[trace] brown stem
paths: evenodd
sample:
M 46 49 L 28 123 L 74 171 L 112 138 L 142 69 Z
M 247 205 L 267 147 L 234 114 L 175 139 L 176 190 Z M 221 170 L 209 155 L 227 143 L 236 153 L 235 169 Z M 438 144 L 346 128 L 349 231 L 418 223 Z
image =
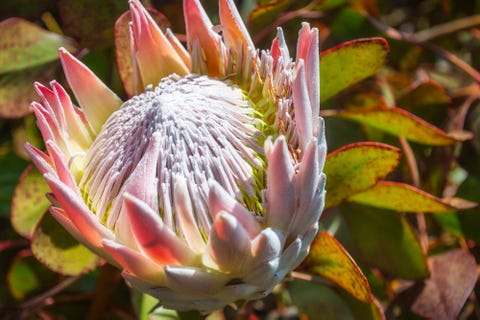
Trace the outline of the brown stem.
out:
M 432 51 L 441 57 L 445 59 L 467 74 L 475 80 L 475 81 L 480 83 L 480 73 L 464 61 L 457 56 L 450 52 L 438 46 L 428 42 L 417 38 L 415 34 L 409 34 L 401 32 L 385 24 L 371 15 L 367 15 L 367 17 L 372 24 L 374 26 L 379 30 L 389 37 L 393 39 L 407 42 L 418 45 Z
M 414 36 L 418 41 L 423 42 L 429 41 L 433 39 L 453 33 L 466 29 L 472 28 L 480 24 L 480 15 L 476 15 L 462 18 L 442 24 L 434 26 L 428 29 L 417 32 Z

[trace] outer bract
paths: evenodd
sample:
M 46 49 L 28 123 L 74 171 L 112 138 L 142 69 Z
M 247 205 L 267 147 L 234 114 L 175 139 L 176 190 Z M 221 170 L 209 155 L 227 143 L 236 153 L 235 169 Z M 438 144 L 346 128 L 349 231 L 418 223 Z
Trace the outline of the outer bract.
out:
M 184 0 L 184 9 L 188 41 L 186 50 L 169 30 L 163 33 L 139 2 L 130 1 L 131 11 L 130 36 L 134 86 L 137 95 L 124 103 L 84 65 L 64 49 L 59 50 L 67 80 L 80 106 L 74 106 L 64 88 L 55 81 L 47 87 L 36 82 L 35 87 L 43 102 L 32 104 L 46 147 L 45 153 L 27 144 L 26 148 L 51 188 L 51 214 L 80 242 L 119 268 L 130 285 L 157 298 L 164 307 L 180 310 L 198 309 L 205 314 L 235 301 L 262 298 L 305 258 L 318 229 L 318 221 L 323 207 L 325 178 L 322 172 L 326 151 L 323 120 L 319 116 L 319 59 L 317 30 L 304 23 L 298 35 L 296 62 L 291 59 L 280 28 L 269 50 L 257 52 L 232 0 L 219 0 L 220 26 L 213 26 L 198 0 Z

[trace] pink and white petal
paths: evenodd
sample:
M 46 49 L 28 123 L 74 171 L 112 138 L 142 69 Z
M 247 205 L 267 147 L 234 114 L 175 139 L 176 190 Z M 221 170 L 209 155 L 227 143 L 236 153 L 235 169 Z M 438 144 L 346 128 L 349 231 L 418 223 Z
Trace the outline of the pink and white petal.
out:
M 62 130 L 66 130 L 67 126 L 66 120 L 63 108 L 60 103 L 54 91 L 41 84 L 42 83 L 34 82 L 34 88 L 39 96 L 40 96 L 42 100 L 43 106 L 53 119 L 55 124 L 58 128 Z
M 205 11 L 201 5 L 199 0 L 184 0 L 184 13 L 186 24 L 187 41 L 189 50 L 192 51 L 193 47 L 193 43 L 197 40 L 199 41 L 199 49 L 203 51 L 204 58 L 208 69 L 208 75 L 216 77 L 223 76 L 224 70 L 220 69 L 224 64 L 225 58 L 223 54 L 225 50 L 222 48 L 223 44 L 219 35 L 213 31 L 213 26 Z
M 291 157 L 284 136 L 280 136 L 275 141 L 273 145 L 269 147 L 269 143 L 266 143 L 267 167 L 266 213 L 267 225 L 275 229 L 286 231 L 289 227 L 295 213 L 297 201 L 297 190 L 295 178 L 295 173 Z
M 104 239 L 113 239 L 114 235 L 110 230 L 106 228 L 97 220 L 95 216 L 84 203 L 82 198 L 78 196 L 78 191 L 73 190 L 55 177 L 48 173 L 43 176 L 49 185 L 58 202 L 74 225 L 79 230 L 84 234 L 87 241 L 95 247 L 102 247 L 101 241 Z
M 219 183 L 213 180 L 209 180 L 209 192 L 207 201 L 208 207 L 214 219 L 222 211 L 230 214 L 236 218 L 240 222 L 251 238 L 255 237 L 261 230 L 261 227 L 253 213 L 249 211 L 229 194 L 223 188 Z
M 161 265 L 170 265 L 187 264 L 191 263 L 194 258 L 194 254 L 181 239 L 176 236 L 172 231 L 165 227 L 158 213 L 151 208 L 144 202 L 128 194 L 123 195 L 125 196 L 124 204 L 134 236 L 140 249 L 153 261 Z
M 300 255 L 302 250 L 302 242 L 298 237 L 293 241 L 292 241 L 284 251 L 280 258 L 279 267 L 278 272 L 277 270 L 277 275 L 279 279 L 283 279 L 286 275 L 299 265 L 301 261 L 297 261 Z
M 221 25 L 221 29 L 224 37 L 224 40 L 227 46 L 233 48 L 237 48 L 239 40 L 245 49 L 244 52 L 248 52 L 248 49 L 254 50 L 255 47 L 246 27 L 242 20 L 240 15 L 233 0 L 219 0 L 219 12 Z
M 165 277 L 164 268 L 150 260 L 150 259 L 138 252 L 128 247 L 111 240 L 106 239 L 102 242 L 105 249 L 124 270 L 138 277 L 155 284 L 160 285 L 164 284 Z
M 277 28 L 277 34 L 274 40 L 273 40 L 271 48 L 270 53 L 274 60 L 273 70 L 274 68 L 274 71 L 279 60 L 280 58 L 284 67 L 287 66 L 290 61 L 290 56 L 287 44 L 285 40 L 283 31 L 281 28 Z
M 279 266 L 279 257 L 266 261 L 260 264 L 256 264 L 242 279 L 245 283 L 256 286 L 260 288 L 269 288 L 273 289 L 274 285 L 281 280 L 276 274 Z
M 65 130 L 69 132 L 70 139 L 74 139 L 77 144 L 81 146 L 83 150 L 87 150 L 93 142 L 93 138 L 91 134 L 90 123 L 81 121 L 85 118 L 79 117 L 79 112 L 83 112 L 75 107 L 74 107 L 70 98 L 64 88 L 56 81 L 52 81 L 52 87 L 55 94 L 61 106 L 62 106 L 67 126 Z
M 99 247 L 94 246 L 88 241 L 83 232 L 78 229 L 69 218 L 64 210 L 58 207 L 51 206 L 49 210 L 51 214 L 57 221 L 57 222 L 61 224 L 63 228 L 65 228 L 74 238 L 91 251 L 97 255 L 103 258 L 113 265 L 118 266 L 115 261 L 110 255 L 107 251 L 105 251 L 103 246 Z
M 56 174 L 54 167 L 54 165 L 51 160 L 50 157 L 40 150 L 30 144 L 30 143 L 26 142 L 25 144 L 25 148 L 30 157 L 34 164 L 42 174 L 44 174 L 48 173 L 54 175 Z
M 273 259 L 279 256 L 283 248 L 283 236 L 275 232 L 270 228 L 265 228 L 259 235 L 253 239 L 251 247 L 252 247 L 252 255 L 255 260 L 254 264 L 258 263 L 262 263 L 269 260 Z
M 314 130 L 318 130 L 318 120 L 320 108 L 320 85 L 319 62 L 319 46 L 318 29 L 315 28 L 311 29 L 308 23 L 304 22 L 300 31 L 299 32 L 299 36 L 297 44 L 297 60 L 303 59 L 305 66 L 305 75 L 307 80 L 308 78 L 307 84 L 314 124 L 313 126 Z
M 77 197 L 81 197 L 78 187 L 72 174 L 68 166 L 67 160 L 66 160 L 65 156 L 58 147 L 53 141 L 50 140 L 46 142 L 47 149 L 51 158 L 54 162 L 56 174 L 57 174 L 58 178 L 72 190 L 77 193 Z
M 313 118 L 312 111 L 305 73 L 304 62 L 301 60 L 297 62 L 296 73 L 293 83 L 292 92 L 296 126 L 299 142 L 299 146 L 302 152 L 304 152 L 307 144 L 313 136 Z
M 36 102 L 32 102 L 31 106 L 32 106 L 37 122 L 37 125 L 44 141 L 52 140 L 59 144 L 62 150 L 67 150 L 63 139 L 62 135 L 59 130 L 60 129 L 57 125 L 56 122 L 50 113 L 40 104 Z
M 185 179 L 179 175 L 174 178 L 174 204 L 176 212 L 177 224 L 179 230 L 188 245 L 195 253 L 199 254 L 203 252 L 205 248 L 205 242 L 202 236 L 195 219 L 192 204 L 192 202 Z
M 161 79 L 174 73 L 182 76 L 188 74 L 190 71 L 169 41 L 139 1 L 134 0 L 130 2 L 133 25 L 133 32 L 135 47 L 135 58 L 143 84 L 147 85 L 151 84 L 156 86 Z
M 122 102 L 120 98 L 112 91 L 86 66 L 63 48 L 60 48 L 59 53 L 63 68 L 68 82 L 76 98 L 87 118 L 94 132 L 98 133 L 105 122 L 110 115 L 121 106 Z
M 199 268 L 182 266 L 181 267 L 173 266 L 165 266 L 166 284 L 176 291 L 188 295 L 195 295 L 202 296 L 215 294 L 224 287 L 231 278 L 224 274 Z
M 220 212 L 215 218 L 214 223 L 209 238 L 206 251 L 203 257 L 203 263 L 207 266 L 220 271 L 225 272 L 242 275 L 248 268 L 251 262 L 251 241 L 247 232 L 234 216 L 225 212 Z
M 312 138 L 308 143 L 305 150 L 303 155 L 302 160 L 299 166 L 299 171 L 297 177 L 298 186 L 299 190 L 299 208 L 308 208 L 317 189 L 320 175 L 320 162 L 318 158 L 318 146 L 316 138 Z M 302 214 L 301 212 L 298 214 Z

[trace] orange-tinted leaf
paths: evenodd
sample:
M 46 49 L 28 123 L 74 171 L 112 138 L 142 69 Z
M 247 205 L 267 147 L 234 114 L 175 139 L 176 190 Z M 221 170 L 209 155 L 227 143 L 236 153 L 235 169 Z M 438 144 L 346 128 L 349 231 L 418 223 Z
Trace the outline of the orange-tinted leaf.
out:
M 36 258 L 52 270 L 65 275 L 69 275 L 73 276 L 88 272 L 95 268 L 98 264 L 99 258 L 76 240 L 49 214 L 43 216 L 43 218 L 33 236 L 31 246 L 32 252 Z
M 369 189 L 351 196 L 348 200 L 362 204 L 387 209 L 410 212 L 431 212 L 433 213 L 448 212 L 460 209 L 466 205 L 462 201 L 455 207 L 455 201 L 449 201 L 443 200 L 413 186 L 403 183 L 387 181 L 378 181 L 376 185 Z
M 400 157 L 400 153 L 399 149 L 385 144 L 370 142 L 365 142 L 347 145 L 333 152 L 328 155 L 324 171 L 328 177 L 326 189 L 327 188 L 326 207 L 331 207 L 337 205 L 344 200 L 359 192 L 363 191 L 373 186 L 379 180 L 384 178 L 397 167 Z
M 360 301 L 367 303 L 371 302 L 371 291 L 367 280 L 355 262 L 348 253 L 335 238 L 326 232 L 321 232 L 314 241 L 311 246 L 310 252 L 305 262 L 305 266 L 309 271 L 319 275 L 335 283 Z
M 68 38 L 45 30 L 33 23 L 19 18 L 11 18 L 0 22 L 0 55 L 0 74 L 8 72 L 17 71 L 41 65 L 58 59 L 58 48 L 62 46 L 70 50 L 74 50 L 73 41 Z
M 339 112 L 335 115 L 345 118 L 353 120 L 373 127 L 399 137 L 403 137 L 414 142 L 430 145 L 448 145 L 468 138 L 468 136 L 457 135 L 453 136 L 448 134 L 442 130 L 432 125 L 418 117 L 402 109 L 398 108 L 382 106 L 371 107 L 353 110 L 347 110 Z
M 411 310 L 423 317 L 430 319 L 456 319 L 474 287 L 478 277 L 477 270 L 477 265 L 474 257 L 469 253 L 460 249 L 455 249 L 429 258 L 429 263 L 432 276 L 421 283 L 410 288 L 405 294 L 409 296 L 409 300 L 414 301 L 411 305 Z
M 45 195 L 50 190 L 39 171 L 31 165 L 25 169 L 25 170 L 19 179 L 14 191 L 11 206 L 11 222 L 16 232 L 25 237 L 30 239 L 32 237 L 36 227 L 43 216 L 47 211 L 50 204 Z
M 385 64 L 387 54 L 389 50 L 388 44 L 384 38 L 369 38 L 367 39 L 360 39 L 347 42 L 335 47 L 321 53 L 320 64 L 320 75 L 321 101 L 325 101 L 336 94 L 354 84 L 374 74 Z
M 286 10 L 291 4 L 296 2 L 293 0 L 276 0 L 272 1 L 264 1 L 258 5 L 250 11 L 248 23 L 250 28 L 254 30 L 259 30 L 263 28 L 269 24 L 277 18 L 279 14 Z
M 129 10 L 119 17 L 115 24 L 114 37 L 115 35 L 115 51 L 118 71 L 125 90 L 128 96 L 133 96 L 135 92 L 133 77 L 133 72 L 130 41 L 129 36 L 129 29 L 128 24 L 131 19 Z M 162 14 L 156 10 L 148 8 L 150 14 L 160 27 L 163 30 L 170 25 L 167 18 Z

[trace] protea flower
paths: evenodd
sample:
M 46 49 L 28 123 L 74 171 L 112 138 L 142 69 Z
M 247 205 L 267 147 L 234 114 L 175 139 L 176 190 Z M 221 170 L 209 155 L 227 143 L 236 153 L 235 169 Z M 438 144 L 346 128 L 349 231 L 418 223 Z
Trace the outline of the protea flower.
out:
M 323 121 L 319 116 L 319 74 L 318 31 L 305 23 L 299 32 L 296 61 L 291 60 L 281 28 L 269 50 L 257 52 L 232 0 L 219 0 L 220 25 L 213 27 L 198 0 L 184 0 L 187 35 L 187 51 L 169 30 L 164 34 L 137 0 L 131 0 L 130 38 L 135 96 L 123 102 L 82 63 L 64 49 L 60 49 L 60 58 L 69 84 L 79 104 L 75 107 L 63 87 L 54 81 L 49 88 L 36 82 L 35 87 L 43 102 L 32 104 L 46 147 L 45 153 L 27 144 L 31 158 L 43 174 L 51 189 L 51 214 L 80 242 L 122 270 L 122 275 L 130 285 L 159 299 L 161 306 L 179 310 L 196 309 L 206 313 L 236 301 L 263 297 L 305 258 L 318 229 L 318 221 L 323 207 L 325 178 L 322 172 L 326 151 Z

